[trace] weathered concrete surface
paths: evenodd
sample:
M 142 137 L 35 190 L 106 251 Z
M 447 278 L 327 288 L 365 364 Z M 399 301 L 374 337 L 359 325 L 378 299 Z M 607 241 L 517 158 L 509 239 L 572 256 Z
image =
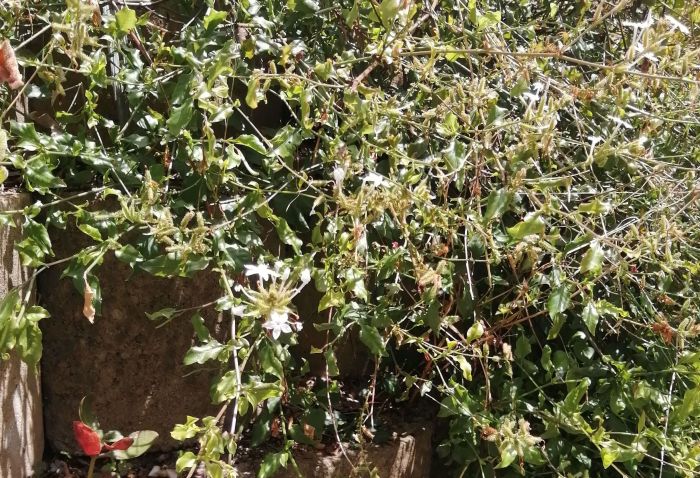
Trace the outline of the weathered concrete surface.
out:
M 203 272 L 193 278 L 173 279 L 156 278 L 145 273 L 135 273 L 109 253 L 103 264 L 94 271 L 99 278 L 102 291 L 102 314 L 91 325 L 83 315 L 83 295 L 74 288 L 71 279 L 60 277 L 66 264 L 59 265 L 40 275 L 38 285 L 39 300 L 53 316 L 40 322 L 44 335 L 43 386 L 47 444 L 54 450 L 76 450 L 70 423 L 77 418 L 80 401 L 85 395 L 91 397 L 95 414 L 104 430 L 114 429 L 126 433 L 141 429 L 156 430 L 160 436 L 152 451 L 165 451 L 179 444 L 169 436 L 174 424 L 185 422 L 187 415 L 199 417 L 216 414 L 219 409 L 211 406 L 209 391 L 215 370 L 193 373 L 197 369 L 181 365 L 184 355 L 193 342 L 193 331 L 189 321 L 191 313 L 178 317 L 170 324 L 160 328 L 146 318 L 145 313 L 168 307 L 179 309 L 193 307 L 214 301 L 222 295 L 217 274 Z M 311 346 L 321 347 L 325 342 L 327 333 L 316 331 L 312 324 L 328 321 L 316 311 L 321 296 L 310 283 L 295 302 L 304 325 L 298 345 L 293 352 L 296 357 L 304 357 L 312 361 L 312 375 L 325 375 L 325 363 L 321 355 L 309 353 Z M 367 371 L 369 359 L 365 347 L 352 337 L 337 346 L 336 353 L 342 377 L 356 377 Z M 67 257 L 92 243 L 89 237 L 73 228 L 66 230 L 50 230 L 56 260 Z M 203 312 L 212 333 L 221 341 L 228 340 L 228 322 L 218 330 L 216 312 L 210 307 Z M 281 246 L 275 235 L 269 234 L 265 245 L 272 253 L 280 253 Z
M 34 470 L 41 462 L 44 443 L 39 373 L 26 365 L 14 354 L 10 354 L 9 360 L 0 360 L 0 477 L 27 477 L 32 475 Z M 19 256 L 13 248 L 14 242 L 20 238 L 20 229 L 3 227 L 0 231 L 0 297 L 4 297 L 10 289 L 25 281 L 29 275 L 29 271 L 21 265 Z M 19 209 L 29 204 L 30 198 L 25 194 L 0 193 L 0 211 Z
M 169 436 L 174 424 L 184 423 L 187 415 L 200 417 L 216 414 L 218 408 L 211 404 L 209 389 L 215 371 L 204 372 L 183 365 L 183 357 L 195 338 L 190 318 L 194 311 L 182 315 L 169 324 L 159 328 L 144 315 L 168 307 L 179 309 L 195 307 L 217 300 L 221 293 L 217 275 L 203 272 L 191 279 L 171 279 L 157 278 L 145 273 L 135 273 L 108 252 L 103 264 L 95 272 L 100 281 L 102 292 L 102 313 L 91 325 L 83 315 L 83 297 L 73 286 L 71 279 L 60 279 L 64 266 L 54 267 L 40 276 L 38 287 L 39 299 L 52 316 L 41 323 L 44 336 L 43 375 L 44 409 L 47 443 L 53 450 L 76 450 L 76 445 L 72 435 L 71 422 L 77 418 L 81 399 L 88 394 L 93 402 L 93 410 L 103 430 L 117 430 L 126 433 L 144 429 L 155 430 L 160 436 L 151 451 L 170 449 L 178 443 Z M 84 234 L 70 229 L 66 231 L 50 231 L 56 258 L 67 257 L 91 243 Z M 224 341 L 227 327 L 220 331 L 216 324 L 217 314 L 211 306 L 202 311 L 213 335 Z
M 338 478 L 378 476 L 382 478 L 426 478 L 430 476 L 432 452 L 432 424 L 428 422 L 411 426 L 402 426 L 406 430 L 388 443 L 380 445 L 367 445 L 364 456 L 346 445 L 347 458 L 339 451 L 331 455 L 321 452 L 308 451 L 295 453 L 295 459 L 304 478 Z M 254 478 L 257 474 L 257 466 L 243 459 L 243 463 L 238 468 L 239 478 Z M 276 473 L 275 478 L 294 478 L 298 476 L 289 463 L 286 468 Z M 370 471 L 374 471 L 376 475 L 370 475 Z

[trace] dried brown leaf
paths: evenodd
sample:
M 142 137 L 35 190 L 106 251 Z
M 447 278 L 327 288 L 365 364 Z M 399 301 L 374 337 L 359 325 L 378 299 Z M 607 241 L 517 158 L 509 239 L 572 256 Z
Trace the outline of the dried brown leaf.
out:
M 9 41 L 6 38 L 0 45 L 0 82 L 7 82 L 9 87 L 14 90 L 20 88 L 24 83 L 20 74 L 14 51 Z
M 94 292 L 88 282 L 86 278 L 84 281 L 84 298 L 83 315 L 88 319 L 90 323 L 94 323 L 95 314 L 95 310 L 93 304 Z
M 312 426 L 308 424 L 304 424 L 303 427 L 303 431 L 305 436 L 312 440 L 316 439 L 315 438 L 315 427 Z

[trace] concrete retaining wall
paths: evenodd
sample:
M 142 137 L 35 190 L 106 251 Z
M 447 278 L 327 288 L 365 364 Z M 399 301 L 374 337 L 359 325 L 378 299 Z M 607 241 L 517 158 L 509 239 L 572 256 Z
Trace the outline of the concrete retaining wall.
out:
M 10 354 L 9 360 L 0 360 L 0 477 L 14 478 L 32 476 L 34 469 L 39 466 L 42 458 L 44 442 L 39 373 L 26 365 L 14 354 Z M 11 288 L 25 281 L 28 277 L 29 271 L 21 265 L 19 257 L 13 246 L 20 237 L 20 228 L 0 227 L 0 297 L 4 297 Z M 29 204 L 30 199 L 28 194 L 0 194 L 0 210 L 4 211 L 8 210 L 19 209 Z

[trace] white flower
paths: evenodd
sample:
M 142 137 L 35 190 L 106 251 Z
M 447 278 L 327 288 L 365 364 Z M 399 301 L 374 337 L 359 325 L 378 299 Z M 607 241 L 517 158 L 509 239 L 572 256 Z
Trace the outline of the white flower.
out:
M 300 275 L 300 279 L 303 285 L 304 285 L 308 284 L 311 280 L 311 273 L 310 269 L 306 268 L 304 269 L 303 269 Z
M 246 310 L 246 306 L 242 304 L 241 305 L 235 306 L 231 309 L 231 314 L 235 316 L 242 316 L 245 314 Z
M 262 326 L 266 328 L 271 331 L 272 335 L 274 339 L 278 339 L 282 332 L 287 333 L 291 333 L 292 331 L 289 321 L 288 313 L 285 311 L 274 310 L 271 311 L 268 319 Z
M 282 281 L 286 281 L 288 278 L 291 272 L 290 268 L 286 266 L 284 262 L 280 261 L 276 261 L 274 264 L 274 270 L 277 274 L 277 277 L 280 277 Z
M 255 265 L 246 265 L 244 266 L 246 270 L 245 275 L 248 276 L 254 275 L 258 275 L 262 281 L 267 281 L 271 277 L 278 277 L 279 275 L 278 273 L 271 269 L 265 264 L 259 264 Z
M 672 28 L 672 29 L 676 29 L 680 30 L 683 34 L 688 35 L 690 32 L 689 28 L 685 25 L 672 16 L 667 14 L 665 17 L 667 21 L 671 24 Z
M 346 173 L 345 169 L 344 169 L 340 167 L 336 167 L 333 172 L 333 176 L 335 181 L 338 186 L 342 183 L 345 177 Z
M 384 177 L 374 172 L 370 172 L 363 178 L 363 182 L 370 183 L 375 186 L 379 186 L 384 184 L 386 181 Z

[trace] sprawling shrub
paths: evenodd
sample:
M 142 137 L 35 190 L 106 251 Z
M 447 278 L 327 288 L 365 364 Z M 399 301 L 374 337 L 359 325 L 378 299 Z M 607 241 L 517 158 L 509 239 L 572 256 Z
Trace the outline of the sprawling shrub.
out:
M 435 451 L 459 476 L 694 476 L 700 463 L 699 239 L 698 217 L 700 7 L 689 1 L 368 0 L 118 1 L 3 2 L 1 35 L 9 39 L 0 78 L 11 84 L 1 89 L 0 175 L 6 184 L 35 192 L 37 202 L 25 210 L 0 216 L 6 228 L 21 213 L 25 238 L 17 246 L 26 263 L 38 270 L 65 261 L 85 298 L 85 316 L 98 321 L 100 262 L 109 253 L 136 269 L 161 276 L 188 276 L 207 267 L 221 275 L 221 298 L 215 305 L 230 322 L 233 338 L 221 344 L 195 321 L 200 342 L 183 358 L 187 364 L 210 362 L 222 369 L 211 398 L 237 412 L 231 425 L 212 418 L 178 425 L 173 437 L 200 437 L 201 449 L 181 456 L 181 469 L 204 462 L 212 477 L 228 473 L 226 457 L 244 437 L 256 445 L 270 438 L 278 451 L 267 455 L 261 477 L 292 460 L 292 444 L 353 438 L 361 444 L 375 435 L 381 403 L 412 405 L 419 399 L 434 401 L 449 427 Z M 0 307 L 0 351 L 15 349 L 30 363 L 39 360 L 41 308 L 23 306 L 29 283 L 6 296 Z M 357 392 L 357 409 L 341 407 L 345 386 L 334 352 L 346 336 L 358 336 L 372 362 Z M 307 386 L 308 358 L 292 353 L 301 327 L 321 330 L 326 342 L 311 351 L 325 358 L 324 379 Z M 52 257 L 50 233 L 73 222 L 95 242 L 72 258 Z M 319 291 L 318 315 L 298 317 L 293 299 L 307 288 Z M 182 311 L 168 310 L 150 315 L 192 333 L 189 320 L 173 320 Z M 118 209 L 85 208 L 88 199 L 116 197 Z M 22 78 L 8 70 L 14 50 Z

